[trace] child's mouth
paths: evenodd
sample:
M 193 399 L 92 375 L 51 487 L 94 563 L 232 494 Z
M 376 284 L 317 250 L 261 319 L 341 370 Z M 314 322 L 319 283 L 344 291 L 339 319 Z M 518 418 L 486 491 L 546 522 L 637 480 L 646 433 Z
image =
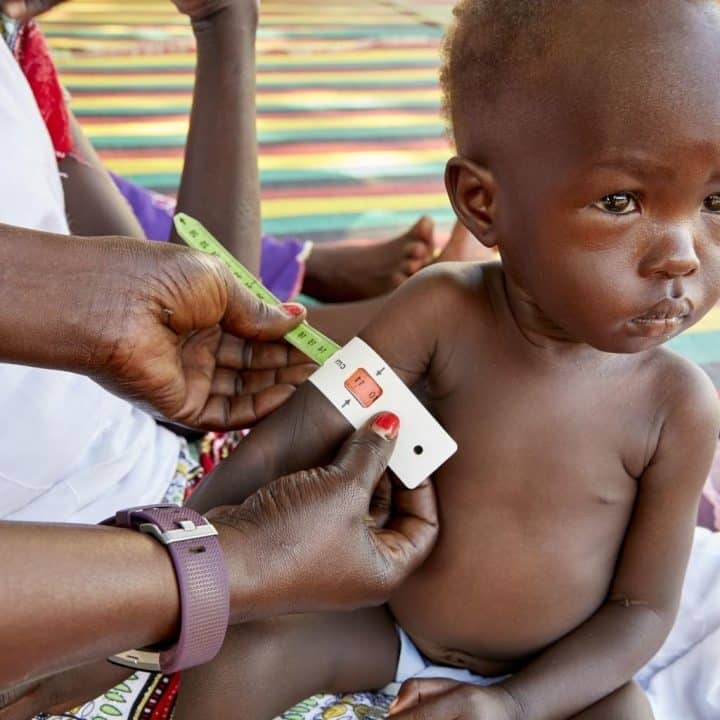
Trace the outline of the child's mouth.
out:
M 672 335 L 681 329 L 692 311 L 692 304 L 687 300 L 665 299 L 653 307 L 644 314 L 633 319 L 630 324 L 641 334 L 652 337 Z

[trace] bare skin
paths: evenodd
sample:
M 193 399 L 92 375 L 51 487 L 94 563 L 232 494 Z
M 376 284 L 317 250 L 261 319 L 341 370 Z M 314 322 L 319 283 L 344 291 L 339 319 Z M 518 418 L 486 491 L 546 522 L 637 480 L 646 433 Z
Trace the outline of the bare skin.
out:
M 497 102 L 495 125 L 467 117 L 457 158 L 448 163 L 447 190 L 461 221 L 486 247 L 498 247 L 503 264 L 449 264 L 419 273 L 390 298 L 362 336 L 412 385 L 425 377 L 431 411 L 458 441 L 460 450 L 436 475 L 442 533 L 430 558 L 389 601 L 391 614 L 432 662 L 469 669 L 485 676 L 513 675 L 492 687 L 438 687 L 430 681 L 410 681 L 394 711 L 404 720 L 416 719 L 651 718 L 653 712 L 632 679 L 663 643 L 676 615 L 701 489 L 711 463 L 720 422 L 716 393 L 704 373 L 660 346 L 699 320 L 720 296 L 720 101 L 704 80 L 720 62 L 715 5 L 667 0 L 640 1 L 630 15 L 618 4 L 597 0 L 556 19 L 554 62 L 534 68 L 533 85 L 506 91 Z M 176 720 L 196 717 L 210 697 L 245 718 L 268 718 L 312 692 L 376 687 L 392 680 L 397 656 L 395 632 L 382 609 L 343 619 L 279 619 L 256 633 L 229 636 L 219 661 L 187 674 Z M 280 472 L 327 457 L 347 425 L 312 386 L 306 386 L 258 428 L 193 499 L 200 508 L 242 497 Z M 367 636 L 382 636 L 357 658 L 353 652 L 359 626 Z M 626 72 L 631 57 L 649 59 Z

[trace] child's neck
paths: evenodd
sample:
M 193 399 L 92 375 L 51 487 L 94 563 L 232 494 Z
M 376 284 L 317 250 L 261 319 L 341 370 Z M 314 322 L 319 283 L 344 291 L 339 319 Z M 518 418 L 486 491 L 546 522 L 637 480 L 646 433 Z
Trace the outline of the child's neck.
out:
M 614 357 L 614 354 L 604 352 L 575 337 L 558 325 L 545 314 L 528 292 L 516 284 L 504 271 L 502 274 L 505 297 L 510 313 L 519 332 L 527 343 L 540 350 L 548 356 L 567 361 L 607 361 Z

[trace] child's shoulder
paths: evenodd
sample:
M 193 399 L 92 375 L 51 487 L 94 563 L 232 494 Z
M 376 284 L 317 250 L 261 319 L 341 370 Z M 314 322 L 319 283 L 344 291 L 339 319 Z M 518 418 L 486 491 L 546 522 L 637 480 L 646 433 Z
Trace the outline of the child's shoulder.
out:
M 432 299 L 434 305 L 441 308 L 445 311 L 454 305 L 461 304 L 466 308 L 469 301 L 475 305 L 489 302 L 495 286 L 501 286 L 502 267 L 499 262 L 486 263 L 470 262 L 442 262 L 427 267 L 416 274 L 401 287 L 401 293 L 406 296 L 405 302 L 411 301 L 420 296 Z
M 718 399 L 718 392 L 708 375 L 696 364 L 665 347 L 660 347 L 648 354 L 645 360 L 645 370 L 651 374 L 651 385 L 659 402 L 661 417 L 667 422 L 680 422 L 692 425 L 703 424 L 716 435 L 720 426 L 720 403 Z

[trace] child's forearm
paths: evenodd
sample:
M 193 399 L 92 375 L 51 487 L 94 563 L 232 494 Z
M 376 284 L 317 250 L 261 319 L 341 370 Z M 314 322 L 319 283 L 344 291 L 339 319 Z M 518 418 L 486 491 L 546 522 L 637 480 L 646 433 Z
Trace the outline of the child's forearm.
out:
M 304 383 L 288 402 L 256 426 L 227 460 L 220 464 L 191 497 L 189 505 L 201 512 L 205 512 L 214 507 L 241 503 L 261 487 L 283 475 L 327 464 L 352 427 L 312 384 Z
M 255 40 L 257 17 L 251 3 L 237 4 L 193 24 L 197 42 L 198 57 L 192 110 L 182 178 L 178 198 L 178 209 L 200 219 L 208 228 L 243 264 L 254 272 L 259 271 L 260 233 L 260 202 L 255 121 Z
M 647 605 L 607 602 L 588 621 L 544 652 L 521 671 L 501 685 L 514 699 L 523 720 L 563 720 L 574 716 L 632 680 L 635 673 L 645 665 L 660 648 L 671 628 L 674 618 L 671 612 L 658 610 Z

